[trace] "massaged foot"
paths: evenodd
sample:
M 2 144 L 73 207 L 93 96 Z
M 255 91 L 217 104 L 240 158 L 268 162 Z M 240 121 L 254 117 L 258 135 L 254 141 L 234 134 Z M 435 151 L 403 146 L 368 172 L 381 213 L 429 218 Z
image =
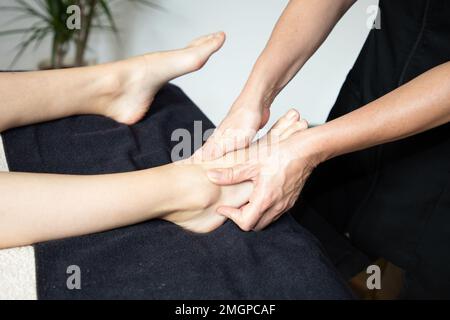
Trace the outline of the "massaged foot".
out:
M 244 150 L 233 153 L 229 153 L 224 158 L 209 162 L 205 162 L 198 164 L 187 161 L 173 164 L 179 175 L 178 181 L 180 190 L 190 190 L 182 193 L 183 201 L 190 204 L 183 210 L 177 211 L 165 216 L 164 220 L 170 221 L 177 224 L 185 229 L 198 233 L 205 233 L 210 232 L 221 226 L 225 222 L 227 218 L 217 213 L 216 209 L 221 206 L 228 206 L 239 207 L 247 203 L 253 189 L 253 182 L 247 182 L 230 186 L 218 186 L 211 183 L 205 174 L 208 169 L 222 167 L 232 167 L 240 158 L 239 153 L 243 154 L 247 151 Z M 249 149 L 266 144 L 270 143 L 276 139 L 279 141 L 286 139 L 298 131 L 307 129 L 308 126 L 305 120 L 300 120 L 300 116 L 297 111 L 291 110 L 278 121 L 266 135 L 249 147 Z
M 213 53 L 217 52 L 222 46 L 225 40 L 225 34 L 221 32 L 199 38 L 190 43 L 186 48 L 170 51 L 153 53 L 110 64 L 104 65 L 103 69 L 107 72 L 113 75 L 114 91 L 112 102 L 105 98 L 105 104 L 106 108 L 100 113 L 115 120 L 129 125 L 137 122 L 144 116 L 153 100 L 155 95 L 164 84 L 171 80 L 181 76 L 201 69 L 206 63 Z

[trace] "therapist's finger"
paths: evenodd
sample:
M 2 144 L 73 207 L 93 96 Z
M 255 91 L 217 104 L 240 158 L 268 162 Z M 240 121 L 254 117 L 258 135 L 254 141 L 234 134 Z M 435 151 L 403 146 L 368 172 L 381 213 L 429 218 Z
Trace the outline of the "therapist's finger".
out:
M 253 230 L 261 218 L 261 214 L 267 210 L 271 206 L 270 197 L 268 197 L 262 185 L 256 186 L 254 191 L 248 203 L 240 209 L 229 207 L 222 207 L 218 208 L 217 212 L 232 220 L 244 231 L 249 231 Z
M 217 159 L 221 157 L 225 154 L 225 147 L 220 143 L 212 136 L 203 146 L 203 147 L 199 149 L 195 152 L 193 157 L 195 160 L 204 161 L 208 161 Z
M 256 231 L 261 231 L 268 227 L 271 224 L 277 220 L 282 216 L 284 212 L 280 212 L 278 208 L 275 207 L 277 206 L 273 206 L 266 211 L 256 225 L 253 230 Z
M 255 172 L 253 166 L 246 164 L 241 164 L 228 168 L 224 168 L 212 169 L 207 171 L 207 175 L 210 181 L 218 185 L 231 185 L 239 183 L 246 181 L 251 180 L 255 177 Z

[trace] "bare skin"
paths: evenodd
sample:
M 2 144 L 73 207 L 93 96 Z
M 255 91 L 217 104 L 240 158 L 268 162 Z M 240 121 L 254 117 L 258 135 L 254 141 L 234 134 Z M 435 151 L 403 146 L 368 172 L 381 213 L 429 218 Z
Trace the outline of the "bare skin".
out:
M 256 62 L 243 89 L 231 107 L 229 112 L 201 151 L 203 158 L 210 159 L 220 157 L 228 152 L 247 147 L 251 142 L 260 128 L 264 127 L 270 118 L 270 107 L 276 97 L 317 50 L 339 20 L 356 0 L 291 0 L 276 25 L 268 43 Z
M 278 149 L 280 159 L 285 159 L 276 163 L 277 173 L 269 175 L 264 172 L 271 172 L 274 165 L 270 157 L 260 157 L 256 160 L 243 161 L 234 167 L 209 172 L 210 180 L 220 185 L 228 185 L 245 181 L 254 181 L 255 188 L 248 204 L 241 207 L 222 207 L 217 211 L 231 219 L 245 231 L 260 230 L 266 227 L 293 206 L 313 169 L 322 162 L 340 155 L 411 136 L 444 124 L 450 121 L 450 61 L 425 73 L 377 100 L 331 122 L 296 134 L 281 143 Z M 275 98 L 298 72 L 319 47 L 342 16 L 356 0 L 291 0 L 279 20 L 268 43 L 258 59 L 245 86 L 226 117 L 203 149 L 198 152 L 203 158 L 213 159 L 233 150 L 247 147 L 258 129 L 266 124 L 270 113 L 269 108 Z
M 240 206 L 248 202 L 253 186 L 251 181 L 231 186 L 220 187 L 210 182 L 206 174 L 208 169 L 226 166 L 234 166 L 236 157 L 245 156 L 245 150 L 240 150 L 241 155 L 229 153 L 226 157 L 212 162 L 198 163 L 186 161 L 141 171 L 127 173 L 86 176 L 19 173 L 0 173 L 0 193 L 2 204 L 0 211 L 0 248 L 16 247 L 51 240 L 99 232 L 141 222 L 152 219 L 162 219 L 176 224 L 187 230 L 199 233 L 209 232 L 219 227 L 226 221 L 225 217 L 216 213 L 217 208 L 224 205 L 231 206 Z M 292 112 L 281 118 L 268 134 L 249 148 L 261 148 L 253 151 L 262 154 L 266 148 L 275 147 L 275 143 L 286 139 L 307 127 L 306 121 L 299 121 L 298 112 Z
M 206 232 L 218 227 L 224 220 L 214 213 L 218 204 L 241 205 L 248 201 L 251 184 L 247 183 L 230 187 L 217 187 L 207 179 L 203 165 L 183 163 L 170 165 L 138 172 L 92 176 L 78 176 L 22 173 L 0 173 L 0 248 L 28 245 L 38 242 L 97 232 L 156 218 L 166 219 L 193 231 Z M 118 62 L 90 67 L 50 71 L 0 74 L 0 113 L 0 131 L 16 127 L 79 114 L 93 114 L 102 115 L 127 124 L 135 123 L 143 117 L 159 88 L 169 80 L 201 68 L 213 53 L 220 49 L 225 39 L 223 32 L 196 40 L 184 49 L 150 54 Z M 217 217 L 213 220 L 210 213 Z
M 185 161 L 175 164 L 182 167 L 188 166 L 182 170 L 189 171 L 188 167 L 192 165 L 199 166 L 205 170 L 201 176 L 206 177 L 206 170 L 221 168 L 231 168 L 245 159 L 255 159 L 272 157 L 272 162 L 276 164 L 278 155 L 277 150 L 280 144 L 288 139 L 292 136 L 308 128 L 307 122 L 303 119 L 301 119 L 299 113 L 295 110 L 291 110 L 281 118 L 277 122 L 266 135 L 254 143 L 248 148 L 229 153 L 223 157 L 212 161 L 199 161 L 194 157 Z M 248 203 L 250 195 L 253 190 L 253 183 L 249 181 L 243 181 L 242 183 L 233 185 L 223 186 L 219 189 L 217 185 L 204 183 L 203 187 L 211 191 L 214 185 L 217 194 L 211 204 L 205 209 L 195 211 L 179 211 L 165 216 L 164 219 L 171 221 L 189 230 L 199 233 L 206 233 L 214 230 L 223 224 L 227 219 L 225 216 L 217 213 L 217 209 L 224 205 L 222 203 L 237 203 L 241 206 Z M 192 190 L 202 190 L 200 188 Z
M 153 53 L 117 62 L 89 67 L 47 71 L 16 73 L 0 73 L 0 110 L 2 114 L 0 118 L 0 132 L 16 127 L 81 114 L 94 114 L 106 116 L 126 124 L 133 124 L 140 120 L 148 110 L 155 95 L 162 85 L 175 78 L 198 70 L 207 62 L 211 55 L 221 48 L 225 40 L 225 34 L 221 32 L 195 40 L 185 48 L 172 51 Z

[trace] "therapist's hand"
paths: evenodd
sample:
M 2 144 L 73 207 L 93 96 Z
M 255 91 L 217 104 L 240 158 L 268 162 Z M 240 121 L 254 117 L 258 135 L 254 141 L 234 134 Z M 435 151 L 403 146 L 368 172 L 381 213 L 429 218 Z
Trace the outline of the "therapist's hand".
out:
M 246 97 L 241 96 L 235 102 L 227 115 L 202 148 L 197 151 L 195 155 L 203 160 L 212 160 L 217 159 L 229 152 L 245 148 L 249 146 L 257 133 L 261 128 L 265 126 L 269 119 L 270 115 L 270 108 L 266 107 L 256 99 L 250 96 Z
M 254 191 L 250 198 L 249 203 L 240 208 L 222 207 L 218 209 L 219 213 L 234 221 L 243 231 L 260 231 L 277 219 L 294 205 L 306 181 L 314 169 L 320 162 L 321 157 L 316 143 L 309 137 L 308 130 L 304 130 L 281 142 L 272 152 L 264 153 L 259 152 L 245 161 L 231 168 L 218 169 L 209 171 L 208 175 L 211 181 L 220 185 L 227 185 L 239 183 L 245 181 L 252 181 L 254 185 Z

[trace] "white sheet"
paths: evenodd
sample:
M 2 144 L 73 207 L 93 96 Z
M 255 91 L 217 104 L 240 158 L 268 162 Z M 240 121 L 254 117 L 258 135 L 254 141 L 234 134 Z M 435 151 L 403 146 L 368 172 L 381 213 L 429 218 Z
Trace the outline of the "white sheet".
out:
M 0 300 L 37 300 L 36 285 L 35 259 L 33 246 L 13 249 L 0 250 Z M 8 168 L 4 151 L 2 138 L 0 134 L 0 171 L 9 171 Z

